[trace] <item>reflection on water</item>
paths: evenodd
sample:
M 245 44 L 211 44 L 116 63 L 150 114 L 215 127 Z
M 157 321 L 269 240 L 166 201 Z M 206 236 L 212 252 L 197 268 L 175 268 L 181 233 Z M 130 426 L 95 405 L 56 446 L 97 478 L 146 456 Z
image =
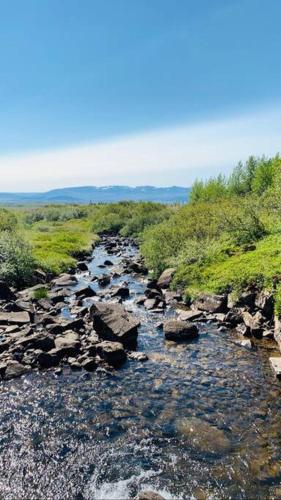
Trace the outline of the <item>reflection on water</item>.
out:
M 111 499 L 132 498 L 141 488 L 157 490 L 166 498 L 281 498 L 281 480 L 280 385 L 273 377 L 268 364 L 268 352 L 262 348 L 249 351 L 233 344 L 230 332 L 218 332 L 214 325 L 202 325 L 199 340 L 186 344 L 165 343 L 162 332 L 155 327 L 161 317 L 134 305 L 134 296 L 143 293 L 144 282 L 131 276 L 124 276 L 115 281 L 128 281 L 132 293 L 125 306 L 139 316 L 142 322 L 139 339 L 139 350 L 147 352 L 150 359 L 145 363 L 129 361 L 119 370 L 113 374 L 73 372 L 66 368 L 61 376 L 50 372 L 33 373 L 24 378 L 2 383 L 0 406 L 0 468 L 0 497 L 8 499 Z M 95 250 L 91 270 L 94 275 L 105 271 L 97 267 L 107 255 L 102 247 Z M 116 264 L 119 258 L 109 256 Z

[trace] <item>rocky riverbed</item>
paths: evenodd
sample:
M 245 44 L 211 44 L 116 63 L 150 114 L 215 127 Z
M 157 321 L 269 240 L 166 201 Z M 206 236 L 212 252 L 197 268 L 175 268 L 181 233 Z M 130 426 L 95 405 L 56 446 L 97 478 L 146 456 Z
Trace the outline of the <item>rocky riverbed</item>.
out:
M 0 407 L 0 461 L 1 465 L 0 496 L 10 499 L 21 498 L 35 499 L 46 498 L 106 499 L 133 498 L 143 490 L 151 490 L 167 498 L 281 498 L 279 483 L 281 478 L 280 425 L 281 394 L 280 385 L 270 368 L 269 357 L 279 356 L 273 339 L 274 327 L 271 299 L 249 289 L 236 303 L 232 297 L 203 296 L 189 308 L 185 308 L 180 292 L 170 292 L 168 286 L 174 270 L 167 270 L 158 283 L 150 279 L 133 241 L 106 236 L 88 261 L 80 261 L 76 274 L 61 276 L 48 285 L 48 297 L 34 299 L 35 288 L 16 293 L 2 284 L 0 288 L 1 304 L 0 318 L 1 338 L 0 372 L 2 377 Z

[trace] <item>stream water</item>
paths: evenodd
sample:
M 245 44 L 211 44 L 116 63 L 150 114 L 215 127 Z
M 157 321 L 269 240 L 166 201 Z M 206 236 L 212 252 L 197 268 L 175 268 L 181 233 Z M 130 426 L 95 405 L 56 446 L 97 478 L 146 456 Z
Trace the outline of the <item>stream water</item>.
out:
M 231 332 L 222 332 L 213 324 L 201 324 L 199 340 L 177 345 L 165 342 L 162 331 L 156 328 L 163 315 L 145 311 L 143 307 L 135 305 L 136 296 L 143 294 L 145 287 L 144 279 L 130 275 L 124 275 L 112 282 L 128 281 L 131 293 L 130 298 L 124 302 L 125 306 L 140 318 L 142 325 L 139 332 L 138 349 L 147 353 L 150 359 L 144 363 L 129 361 L 121 368 L 111 374 L 100 372 L 90 373 L 65 369 L 61 375 L 46 370 L 0 384 L 0 499 L 83 499 L 88 500 L 133 498 L 140 489 L 151 489 L 160 493 L 167 499 L 174 498 L 218 499 L 281 498 L 281 397 L 281 388 L 271 372 L 268 361 L 269 351 L 262 344 L 250 351 L 234 344 Z M 90 270 L 94 276 L 105 271 L 97 266 L 109 257 L 117 265 L 121 257 L 109 256 L 102 245 L 94 250 Z M 122 256 L 137 253 L 135 247 L 128 247 Z M 89 279 L 88 275 L 80 276 L 80 285 Z M 169 309 L 165 315 L 174 313 Z

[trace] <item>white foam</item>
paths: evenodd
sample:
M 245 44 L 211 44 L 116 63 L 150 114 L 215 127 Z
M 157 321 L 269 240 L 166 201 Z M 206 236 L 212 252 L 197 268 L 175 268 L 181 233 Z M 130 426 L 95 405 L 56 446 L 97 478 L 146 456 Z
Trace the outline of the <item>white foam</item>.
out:
M 121 480 L 114 482 L 105 482 L 99 485 L 98 482 L 98 477 L 94 474 L 86 492 L 83 493 L 88 500 L 120 500 L 133 498 L 132 490 L 142 491 L 143 490 L 151 490 L 156 492 L 163 496 L 167 500 L 174 500 L 177 498 L 171 495 L 166 489 L 160 489 L 150 480 L 159 474 L 159 471 L 142 471 L 137 475 L 132 475 L 130 478 Z

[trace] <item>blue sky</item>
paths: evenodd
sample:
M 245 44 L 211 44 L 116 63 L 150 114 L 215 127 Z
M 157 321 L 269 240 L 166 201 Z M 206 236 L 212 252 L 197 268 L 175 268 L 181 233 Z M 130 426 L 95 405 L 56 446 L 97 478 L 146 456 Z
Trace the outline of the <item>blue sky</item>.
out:
M 204 176 L 226 169 L 249 153 L 274 153 L 280 149 L 281 93 L 281 32 L 280 27 L 281 3 L 277 0 L 26 0 L 13 0 L 1 3 L 0 28 L 0 168 L 5 174 L 1 189 L 21 190 L 45 189 L 59 185 L 124 183 L 132 185 L 142 183 L 189 185 L 197 175 Z M 236 153 L 229 152 L 229 144 L 223 134 L 224 121 L 227 127 L 236 123 L 235 135 Z M 222 134 L 206 144 L 206 138 L 200 143 L 200 133 L 208 127 L 219 127 Z M 70 173 L 66 167 L 74 149 L 76 161 Z M 161 164 L 168 156 L 170 160 L 164 169 L 166 183 L 161 173 Z M 107 149 L 116 155 L 108 166 Z M 40 172 L 38 166 L 42 164 L 49 174 Z M 120 141 L 121 153 L 113 149 Z M 193 148 L 186 150 L 185 139 Z M 219 150 L 219 155 L 210 154 L 211 150 Z M 175 131 L 181 137 L 181 141 L 175 139 Z M 175 153 L 175 144 L 183 150 Z M 155 152 L 150 136 L 155 138 Z M 244 146 L 248 133 L 250 142 Z M 85 161 L 85 149 L 90 154 Z M 96 152 L 103 148 L 102 157 Z M 148 151 L 153 160 L 146 157 Z

